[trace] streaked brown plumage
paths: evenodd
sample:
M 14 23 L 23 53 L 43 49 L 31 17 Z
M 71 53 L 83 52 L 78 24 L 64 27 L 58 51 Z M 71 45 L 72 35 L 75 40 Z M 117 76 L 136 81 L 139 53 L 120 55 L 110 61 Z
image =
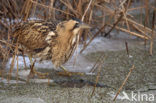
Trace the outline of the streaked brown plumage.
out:
M 67 62 L 74 52 L 76 47 L 76 45 L 78 42 L 79 37 L 78 33 L 80 29 L 85 28 L 89 28 L 89 26 L 83 23 L 76 20 L 69 20 L 67 21 L 59 22 L 59 23 L 55 21 L 50 22 L 40 21 L 31 21 L 24 23 L 17 27 L 12 36 L 25 48 L 27 53 L 33 56 L 33 57 L 40 58 L 41 62 L 43 60 L 51 60 L 55 67 L 58 67 Z

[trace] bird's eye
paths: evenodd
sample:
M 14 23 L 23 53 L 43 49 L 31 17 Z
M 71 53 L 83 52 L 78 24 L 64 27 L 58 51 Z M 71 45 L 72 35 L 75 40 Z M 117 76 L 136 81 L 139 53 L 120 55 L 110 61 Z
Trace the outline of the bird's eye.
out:
M 73 28 L 72 30 L 74 30 L 74 29 L 79 27 L 79 23 L 76 23 Z

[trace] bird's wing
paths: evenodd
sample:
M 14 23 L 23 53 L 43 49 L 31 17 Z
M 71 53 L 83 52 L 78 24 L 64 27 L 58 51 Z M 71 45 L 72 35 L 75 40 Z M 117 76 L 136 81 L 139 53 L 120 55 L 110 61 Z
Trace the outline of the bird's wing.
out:
M 13 34 L 13 37 L 17 39 L 18 37 L 18 42 L 29 49 L 34 51 L 38 51 L 38 52 L 46 48 L 49 44 L 49 42 L 52 36 L 53 36 L 54 39 L 57 35 L 55 32 L 57 23 L 59 22 L 55 21 L 48 22 L 40 21 L 28 21 L 30 22 L 26 22 L 19 25 L 16 29 Z

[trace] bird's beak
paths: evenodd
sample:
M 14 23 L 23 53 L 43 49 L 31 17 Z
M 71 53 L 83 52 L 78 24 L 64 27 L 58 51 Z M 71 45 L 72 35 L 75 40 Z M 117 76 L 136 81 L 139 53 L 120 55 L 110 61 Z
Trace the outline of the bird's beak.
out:
M 92 27 L 90 26 L 89 25 L 82 22 L 79 24 L 79 27 L 83 29 L 88 29 Z

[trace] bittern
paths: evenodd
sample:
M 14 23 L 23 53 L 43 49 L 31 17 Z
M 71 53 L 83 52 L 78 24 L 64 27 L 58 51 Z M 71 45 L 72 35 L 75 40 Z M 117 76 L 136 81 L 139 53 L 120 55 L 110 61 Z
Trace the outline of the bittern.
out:
M 90 28 L 90 26 L 84 23 L 79 20 L 75 20 L 71 19 L 72 20 L 62 21 L 63 22 L 51 21 L 47 22 L 42 20 L 32 21 L 25 22 L 21 24 L 17 27 L 13 33 L 12 37 L 24 48 L 25 48 L 26 52 L 27 53 L 29 57 L 39 58 L 40 61 L 45 60 L 51 60 L 53 64 L 55 67 L 56 68 L 60 67 L 66 71 L 66 73 L 69 73 L 62 65 L 66 63 L 73 54 L 75 50 L 79 40 L 79 32 L 81 29 L 85 29 Z M 31 65 L 33 64 L 31 58 L 30 59 Z M 33 73 L 37 73 L 33 68 Z

